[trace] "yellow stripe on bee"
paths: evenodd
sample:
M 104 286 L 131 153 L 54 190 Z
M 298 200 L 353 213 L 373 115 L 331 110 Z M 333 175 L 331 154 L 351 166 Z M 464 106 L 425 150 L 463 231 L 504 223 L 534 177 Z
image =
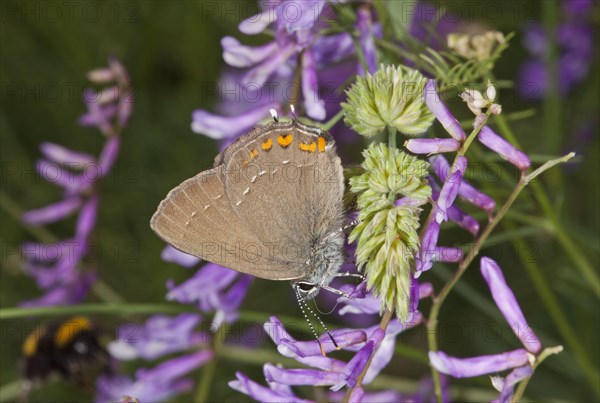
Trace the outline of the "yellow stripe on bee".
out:
M 313 142 L 306 144 L 308 143 L 300 143 L 299 146 L 300 150 L 305 151 L 307 151 L 313 153 L 316 151 L 317 147 L 316 141 L 315 143 L 313 140 Z
M 34 355 L 37 349 L 39 340 L 43 335 L 46 329 L 46 326 L 40 326 L 27 336 L 23 344 L 22 348 L 22 352 L 25 357 L 29 357 Z
M 268 139 L 261 144 L 263 150 L 266 151 L 270 150 L 272 147 L 273 143 L 272 139 Z
M 327 142 L 325 138 L 321 136 L 319 136 L 318 141 L 318 148 L 319 152 L 324 152 Z
M 291 144 L 293 140 L 293 136 L 290 132 L 290 134 L 282 135 L 278 136 L 277 141 L 280 146 L 285 148 Z
M 55 335 L 55 344 L 59 347 L 63 347 L 67 345 L 74 337 L 82 331 L 89 329 L 91 324 L 88 319 L 82 316 L 77 316 L 66 321 L 59 327 Z

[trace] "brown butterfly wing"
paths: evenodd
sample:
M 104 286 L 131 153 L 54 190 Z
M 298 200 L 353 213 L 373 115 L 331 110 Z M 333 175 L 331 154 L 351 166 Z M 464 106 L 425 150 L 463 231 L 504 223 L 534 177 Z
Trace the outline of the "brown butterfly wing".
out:
M 307 261 L 315 244 L 333 232 L 339 231 L 343 224 L 343 210 L 342 199 L 344 188 L 342 167 L 332 138 L 315 128 L 294 122 L 274 124 L 243 137 L 216 159 L 223 162 L 225 173 L 225 190 L 233 209 L 255 236 L 274 251 L 274 258 L 271 264 L 282 265 L 298 270 L 310 271 Z
M 272 280 L 289 280 L 303 277 L 305 272 L 274 263 L 268 246 L 261 241 L 232 208 L 225 192 L 223 181 L 223 166 L 218 166 L 210 170 L 204 171 L 184 182 L 172 190 L 160 204 L 151 221 L 151 227 L 158 236 L 181 251 L 237 271 Z

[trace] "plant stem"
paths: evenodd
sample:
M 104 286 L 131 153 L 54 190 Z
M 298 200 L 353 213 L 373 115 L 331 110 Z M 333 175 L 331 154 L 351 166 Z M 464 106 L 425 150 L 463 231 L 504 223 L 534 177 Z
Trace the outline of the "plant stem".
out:
M 322 126 L 323 130 L 328 131 L 339 121 L 343 118 L 344 114 L 344 110 L 342 108 L 340 111 L 325 123 Z
M 222 324 L 213 337 L 213 344 L 214 358 L 202 369 L 194 399 L 195 402 L 204 402 L 209 401 L 209 395 L 216 371 L 220 352 L 222 351 L 225 336 L 229 325 L 225 324 Z
M 374 354 L 375 356 L 375 350 L 367 362 L 363 369 L 357 378 L 355 386 L 347 391 L 342 402 L 347 403 L 351 397 L 354 390 L 361 387 L 362 382 L 367 372 L 372 361 Z M 385 311 L 378 327 L 385 332 L 393 316 L 394 309 L 390 309 Z
M 392 126 L 388 126 L 387 130 L 388 132 L 388 144 L 389 148 L 396 148 L 397 132 L 397 131 L 396 127 Z
M 6 308 L 0 309 L 0 319 L 4 320 L 38 316 L 65 316 L 79 314 L 87 315 L 88 314 L 145 314 L 168 313 L 197 312 L 194 307 L 190 306 L 189 307 L 177 304 L 133 304 L 127 303 L 123 304 L 113 303 L 99 303 L 97 304 L 83 304 L 64 306 L 40 307 L 29 307 L 31 308 L 20 307 Z

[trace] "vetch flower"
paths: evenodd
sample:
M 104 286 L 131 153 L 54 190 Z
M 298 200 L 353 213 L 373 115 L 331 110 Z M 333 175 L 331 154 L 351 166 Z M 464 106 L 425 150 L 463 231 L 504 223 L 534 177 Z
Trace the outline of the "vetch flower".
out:
M 517 349 L 512 351 L 491 355 L 468 358 L 460 358 L 452 357 L 440 351 L 433 352 L 429 352 L 429 358 L 432 366 L 441 372 L 452 376 L 456 378 L 473 377 L 503 371 L 509 369 L 520 367 L 529 363 L 529 353 L 524 349 Z
M 372 289 L 375 296 L 383 299 L 382 310 L 394 308 L 399 318 L 403 320 L 407 319 L 412 261 L 419 247 L 419 239 L 418 234 L 420 207 L 430 197 L 431 191 L 426 180 L 428 164 L 395 148 L 390 148 L 382 144 L 373 144 L 363 153 L 365 160 L 362 165 L 366 173 L 350 179 L 351 192 L 359 193 L 357 200 L 359 211 L 359 223 L 350 234 L 348 242 L 357 242 L 356 263 L 366 274 L 368 289 Z M 398 195 L 409 199 L 410 203 L 395 203 Z
M 447 215 L 449 220 L 455 222 L 459 226 L 464 229 L 468 231 L 475 236 L 478 232 L 480 227 L 479 223 L 477 220 L 460 209 L 454 204 L 447 209 Z M 432 200 L 437 201 L 439 197 L 441 188 L 439 184 L 435 180 L 432 176 L 428 177 L 429 184 L 432 189 Z M 461 187 L 459 187 L 459 196 L 460 194 L 460 190 L 463 185 L 461 183 Z
M 433 139 L 410 139 L 405 142 L 404 145 L 408 150 L 416 154 L 433 154 L 450 152 L 454 152 L 459 150 L 462 144 L 453 139 L 443 139 L 435 138 Z
M 373 74 L 377 69 L 377 57 L 375 43 L 375 35 L 373 23 L 373 18 L 371 10 L 368 4 L 366 4 L 358 8 L 357 13 L 357 19 L 356 26 L 360 32 L 359 41 L 366 65 L 368 70 L 365 72 L 362 63 L 358 63 L 358 74 L 361 75 L 368 73 Z
M 457 119 L 452 114 L 441 100 L 435 86 L 435 80 L 429 79 L 423 89 L 423 95 L 426 105 L 448 133 L 457 141 L 462 142 L 466 139 L 466 135 Z
M 480 267 L 481 273 L 489 287 L 494 300 L 506 320 L 511 326 L 512 330 L 526 348 L 529 351 L 535 354 L 539 353 L 541 349 L 541 343 L 533 331 L 528 325 L 514 294 L 507 284 L 500 268 L 496 262 L 487 257 L 482 257 Z
M 174 300 L 184 304 L 196 303 L 202 312 L 209 312 L 216 311 L 213 320 L 213 330 L 217 329 L 224 323 L 234 323 L 239 317 L 238 309 L 242 302 L 252 281 L 252 277 L 212 263 L 208 263 L 202 266 L 190 279 L 176 286 L 170 279 L 167 284 L 169 291 L 167 295 L 167 300 Z
M 540 341 L 528 325 L 512 291 L 507 284 L 500 268 L 492 259 L 483 256 L 480 267 L 482 275 L 489 287 L 494 301 L 513 330 L 525 348 L 521 348 L 503 353 L 467 358 L 452 357 L 441 351 L 429 351 L 430 364 L 437 370 L 457 378 L 478 376 L 495 373 L 511 369 L 512 370 L 505 379 L 497 377 L 492 377 L 492 385 L 501 392 L 498 402 L 510 402 L 515 385 L 523 379 L 530 376 L 537 365 L 550 355 L 558 353 L 563 350 L 561 346 L 549 348 L 543 350 Z
M 174 352 L 180 352 L 201 346 L 208 339 L 208 335 L 202 332 L 193 332 L 194 328 L 200 323 L 201 317 L 197 314 L 185 313 L 174 317 L 170 317 L 163 315 L 156 315 L 151 317 L 141 326 L 131 323 L 121 325 L 117 331 L 117 339 L 108 345 L 108 350 L 112 356 L 120 360 L 131 360 L 139 358 L 147 360 L 153 360 Z
M 168 400 L 174 395 L 186 392 L 192 389 L 194 382 L 190 379 L 186 379 L 182 377 L 205 364 L 212 359 L 213 355 L 212 351 L 204 350 L 166 361 L 151 369 L 138 369 L 134 379 L 119 374 L 110 374 L 99 377 L 96 383 L 96 401 L 102 402 L 117 401 L 123 396 L 131 396 L 141 401 L 156 402 Z
M 370 383 L 392 358 L 396 337 L 402 331 L 421 323 L 423 317 L 418 313 L 412 322 L 404 324 L 396 320 L 392 321 L 385 332 L 376 325 L 363 330 L 355 329 L 338 329 L 331 332 L 331 336 L 336 342 L 336 347 L 328 334 L 322 335 L 319 340 L 305 341 L 298 341 L 287 332 L 284 326 L 277 318 L 273 317 L 263 327 L 276 344 L 279 353 L 312 368 L 292 369 L 282 368 L 268 363 L 264 365 L 264 373 L 270 389 L 252 382 L 242 374 L 236 374 L 238 381 L 233 381 L 230 386 L 260 401 L 260 396 L 272 398 L 284 397 L 293 401 L 303 401 L 294 395 L 289 386 L 303 385 L 328 386 L 336 392 L 344 387 L 352 388 L 356 386 L 358 376 L 364 369 L 367 363 L 371 358 L 371 364 L 366 373 L 363 383 Z M 357 352 L 347 363 L 337 359 L 324 356 L 322 352 L 329 352 L 340 349 Z
M 39 287 L 46 292 L 42 297 L 23 302 L 22 306 L 66 305 L 80 302 L 86 295 L 96 278 L 96 273 L 80 267 L 90 245 L 90 237 L 96 222 L 99 199 L 95 185 L 99 181 L 107 176 L 114 164 L 118 155 L 120 146 L 120 133 L 131 112 L 131 91 L 127 72 L 117 59 L 110 58 L 108 68 L 93 71 L 88 74 L 98 83 L 117 82 L 99 94 L 89 88 L 84 94 L 84 99 L 89 111 L 79 119 L 81 125 L 95 127 L 103 133 L 106 138 L 104 146 L 97 158 L 89 154 L 71 150 L 63 146 L 49 142 L 43 142 L 39 147 L 44 158 L 36 162 L 36 169 L 42 178 L 63 188 L 63 200 L 44 207 L 25 212 L 22 217 L 24 223 L 30 225 L 42 225 L 56 222 L 77 213 L 75 237 L 50 244 L 24 244 L 22 250 L 25 257 L 23 268 L 26 273 L 35 279 Z
M 464 179 L 463 178 L 458 190 L 458 194 L 461 198 L 491 214 L 495 210 L 496 202 L 491 197 L 478 190 Z M 443 182 L 447 181 L 451 166 L 442 155 L 435 155 L 429 158 L 429 161 L 437 177 Z
M 347 92 L 347 101 L 341 104 L 345 114 L 345 123 L 362 136 L 371 137 L 389 128 L 393 128 L 406 135 L 414 136 L 425 132 L 432 122 L 433 116 L 431 112 L 425 105 L 422 94 L 427 79 L 419 72 L 402 66 L 382 65 L 373 75 L 359 76 L 357 80 Z
M 527 170 L 530 167 L 531 163 L 527 155 L 522 152 L 498 135 L 487 126 L 484 126 L 478 135 L 478 140 L 487 147 L 518 168 L 523 171 Z

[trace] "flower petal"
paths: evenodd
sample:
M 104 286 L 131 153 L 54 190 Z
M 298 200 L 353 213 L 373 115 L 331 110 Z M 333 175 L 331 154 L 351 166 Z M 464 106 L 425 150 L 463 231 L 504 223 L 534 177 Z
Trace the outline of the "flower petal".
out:
M 478 136 L 478 140 L 487 147 L 499 154 L 504 159 L 508 161 L 523 171 L 527 170 L 530 167 L 531 163 L 527 155 L 522 152 L 491 130 L 488 126 L 484 126 L 481 130 Z
M 457 378 L 472 377 L 498 372 L 528 364 L 528 353 L 524 348 L 493 355 L 489 355 L 467 358 L 458 358 L 450 356 L 440 351 L 429 352 L 429 359 L 432 366 L 439 371 Z
M 514 294 L 507 284 L 500 268 L 496 262 L 487 257 L 482 257 L 480 265 L 480 269 L 482 274 L 490 289 L 493 299 L 515 334 L 519 339 L 527 350 L 533 353 L 538 353 L 541 349 L 541 343 L 536 335 L 528 325 Z
M 78 196 L 72 196 L 65 199 L 42 208 L 28 211 L 22 215 L 22 221 L 28 225 L 42 225 L 58 221 L 72 214 L 82 206 L 83 202 L 82 198 Z
M 466 140 L 466 136 L 458 121 L 451 113 L 441 100 L 437 92 L 434 80 L 428 80 L 428 81 L 423 90 L 425 101 L 426 104 L 431 111 L 450 135 L 459 142 Z

